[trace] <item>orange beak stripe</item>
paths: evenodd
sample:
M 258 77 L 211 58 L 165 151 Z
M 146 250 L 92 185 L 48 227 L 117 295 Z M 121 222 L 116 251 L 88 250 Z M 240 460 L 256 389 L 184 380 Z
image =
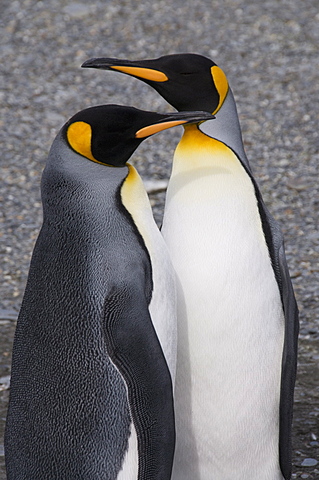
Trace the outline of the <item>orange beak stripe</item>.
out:
M 143 128 L 136 132 L 135 137 L 138 138 L 144 138 L 169 128 L 187 123 L 187 120 L 174 120 L 176 121 L 171 121 L 150 125 Z
M 127 74 L 144 79 L 159 82 L 164 82 L 168 80 L 168 77 L 162 72 L 156 70 L 145 68 L 140 67 L 120 66 L 111 66 L 110 68 L 114 69 Z

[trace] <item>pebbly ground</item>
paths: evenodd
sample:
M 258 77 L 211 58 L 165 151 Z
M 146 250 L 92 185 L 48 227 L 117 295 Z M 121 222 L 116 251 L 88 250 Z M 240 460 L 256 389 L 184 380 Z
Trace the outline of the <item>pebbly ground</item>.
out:
M 68 1 L 2 0 L 0 5 L 1 51 L 0 129 L 1 141 L 0 213 L 1 219 L 0 246 L 1 263 L 0 268 L 0 421 L 1 445 L 8 394 L 8 376 L 10 372 L 10 354 L 15 322 L 22 298 L 32 249 L 41 223 L 40 178 L 49 147 L 62 124 L 77 111 L 88 106 L 104 103 L 119 103 L 162 112 L 173 110 L 153 90 L 137 80 L 117 74 L 79 68 L 83 61 L 93 56 L 110 56 L 135 59 L 152 58 L 171 53 L 193 52 L 209 56 L 225 70 L 237 101 L 247 154 L 270 211 L 279 221 L 285 234 L 287 255 L 301 316 L 299 371 L 295 398 L 294 437 L 294 478 L 319 479 L 319 285 L 318 177 L 319 147 L 318 117 L 319 75 L 319 12 L 317 0 L 308 0 L 302 4 L 297 0 L 268 1 L 210 0 L 160 0 L 153 2 L 127 0 L 75 3 Z M 134 163 L 145 179 L 166 180 L 170 173 L 172 153 L 182 131 L 176 128 L 146 141 L 134 155 Z M 164 191 L 150 194 L 156 218 L 160 224 L 163 209 Z M 0 480 L 5 479 L 3 449 L 0 445 Z

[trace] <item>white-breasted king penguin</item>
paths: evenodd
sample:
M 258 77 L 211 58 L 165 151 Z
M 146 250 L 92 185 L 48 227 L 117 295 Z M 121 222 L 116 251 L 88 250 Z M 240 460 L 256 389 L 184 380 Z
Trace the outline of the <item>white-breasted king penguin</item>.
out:
M 298 312 L 285 257 L 282 234 L 277 223 L 268 212 L 245 155 L 235 101 L 224 72 L 208 58 L 193 54 L 167 55 L 153 60 L 132 61 L 107 58 L 89 60 L 82 66 L 119 71 L 139 78 L 151 86 L 178 110 L 204 110 L 214 113 L 216 119 L 197 126 L 187 126 L 175 153 L 172 172 L 168 188 L 162 229 L 178 279 L 178 350 L 175 397 L 175 411 L 177 431 L 176 455 L 173 471 L 173 480 L 234 480 L 288 480 L 291 475 L 291 430 L 294 387 L 296 372 L 298 325 Z
M 172 388 L 175 373 L 176 339 L 176 323 L 174 275 L 165 244 L 152 216 L 150 205 L 140 177 L 134 168 L 126 162 L 143 139 L 169 127 L 213 117 L 206 112 L 159 114 L 116 105 L 91 107 L 78 113 L 65 124 L 54 140 L 42 178 L 43 225 L 34 249 L 25 293 L 18 321 L 14 340 L 10 397 L 5 436 L 5 449 L 8 480 L 78 479 L 121 480 L 170 480 L 175 441 L 175 433 Z

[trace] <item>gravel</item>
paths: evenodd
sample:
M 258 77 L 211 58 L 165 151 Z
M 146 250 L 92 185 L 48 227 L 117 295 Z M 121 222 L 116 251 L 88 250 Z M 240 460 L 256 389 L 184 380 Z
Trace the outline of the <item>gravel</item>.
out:
M 92 56 L 109 56 L 135 59 L 152 58 L 171 53 L 192 52 L 209 56 L 225 70 L 237 100 L 246 151 L 268 207 L 280 223 L 285 235 L 287 256 L 301 315 L 300 355 L 294 430 L 294 478 L 319 479 L 318 455 L 319 415 L 319 286 L 318 174 L 319 156 L 318 103 L 319 91 L 319 17 L 317 0 L 308 0 L 304 6 L 297 0 L 268 1 L 206 0 L 160 0 L 153 2 L 127 0 L 87 3 L 53 0 L 46 2 L 31 0 L 2 0 L 0 7 L 1 49 L 1 91 L 0 134 L 2 138 L 1 159 L 0 198 L 3 205 L 0 212 L 1 297 L 0 304 L 0 378 L 10 374 L 10 354 L 16 314 L 20 307 L 32 249 L 41 223 L 40 177 L 50 145 L 62 124 L 77 111 L 88 106 L 104 103 L 119 103 L 162 112 L 173 110 L 154 91 L 136 79 L 101 71 L 80 69 L 81 63 Z M 169 176 L 173 150 L 181 134 L 181 129 L 175 129 L 150 139 L 141 146 L 134 156 L 134 163 L 153 191 L 151 199 L 156 219 L 160 224 L 163 208 L 165 182 Z M 3 429 L 8 392 L 5 388 L 0 393 L 0 433 Z M 5 478 L 2 451 L 0 446 L 0 480 Z

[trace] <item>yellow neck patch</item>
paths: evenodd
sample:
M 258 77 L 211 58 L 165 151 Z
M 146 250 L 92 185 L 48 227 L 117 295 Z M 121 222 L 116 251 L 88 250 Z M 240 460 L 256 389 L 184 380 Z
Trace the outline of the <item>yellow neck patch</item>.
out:
M 98 161 L 93 157 L 91 149 L 92 131 L 91 127 L 88 123 L 81 121 L 72 123 L 67 130 L 67 139 L 70 145 L 76 152 L 85 157 L 96 162 Z
M 219 94 L 219 103 L 216 109 L 211 113 L 215 114 L 221 107 L 225 99 L 228 92 L 229 87 L 228 83 L 227 78 L 222 69 L 217 66 L 213 66 L 211 69 L 211 74 L 213 78 L 214 83 Z
M 197 166 L 199 167 L 207 161 L 209 163 L 215 162 L 215 158 L 228 159 L 227 161 L 234 161 L 240 164 L 240 163 L 236 156 L 229 147 L 222 142 L 206 135 L 201 132 L 196 125 L 186 125 L 184 128 L 184 134 L 176 149 L 176 154 L 180 155 L 185 160 L 185 164 L 187 158 L 195 162 L 192 166 Z
M 137 77 L 147 80 L 149 80 L 159 82 L 164 82 L 168 80 L 168 78 L 163 72 L 151 69 L 139 67 L 121 66 L 111 66 L 112 69 Z
M 132 188 L 139 183 L 141 183 L 141 179 L 138 173 L 134 167 L 131 164 L 127 163 L 126 165 L 128 168 L 128 174 L 123 183 L 121 189 L 121 193 L 125 198 L 129 198 L 129 193 Z M 124 204 L 128 203 L 130 202 L 124 202 L 126 203 Z
M 153 240 L 154 230 L 158 236 L 158 231 L 154 221 L 151 207 L 142 179 L 134 167 L 127 163 L 128 170 L 128 174 L 121 187 L 121 199 L 124 206 L 129 213 L 130 213 L 137 228 L 142 237 L 146 247 L 146 248 L 151 256 L 154 249 L 154 238 Z

